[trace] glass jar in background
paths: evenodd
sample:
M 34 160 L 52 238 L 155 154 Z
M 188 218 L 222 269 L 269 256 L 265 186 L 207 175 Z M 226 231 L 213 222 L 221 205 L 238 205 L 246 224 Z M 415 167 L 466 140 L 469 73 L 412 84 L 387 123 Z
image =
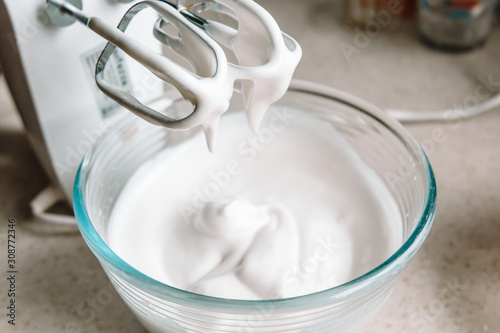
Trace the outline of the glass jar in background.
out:
M 380 21 L 389 22 L 387 28 L 396 28 L 402 21 L 411 19 L 416 16 L 416 0 L 342 0 L 344 9 L 344 16 L 349 24 L 357 26 L 364 26 L 373 21 Z
M 471 49 L 481 45 L 485 42 L 489 33 L 493 20 L 496 0 L 420 0 L 418 14 L 419 12 L 419 32 L 423 41 L 432 46 L 445 50 L 458 51 Z

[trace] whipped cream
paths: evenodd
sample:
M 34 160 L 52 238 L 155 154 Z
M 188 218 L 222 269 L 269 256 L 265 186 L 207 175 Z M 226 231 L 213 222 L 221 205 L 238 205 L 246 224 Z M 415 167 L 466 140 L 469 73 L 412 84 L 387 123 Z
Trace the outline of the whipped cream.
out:
M 143 273 L 159 281 L 177 288 L 216 297 L 253 300 L 291 297 L 327 289 L 354 279 L 381 264 L 402 244 L 401 215 L 391 193 L 375 172 L 366 165 L 333 127 L 303 112 L 285 107 L 271 106 L 258 133 L 252 133 L 248 128 L 243 111 L 228 114 L 221 120 L 219 148 L 211 154 L 203 146 L 204 137 L 200 131 L 189 139 L 170 147 L 140 168 L 126 184 L 114 206 L 107 231 L 107 243 L 116 254 Z M 176 140 L 177 132 L 171 132 L 172 140 Z

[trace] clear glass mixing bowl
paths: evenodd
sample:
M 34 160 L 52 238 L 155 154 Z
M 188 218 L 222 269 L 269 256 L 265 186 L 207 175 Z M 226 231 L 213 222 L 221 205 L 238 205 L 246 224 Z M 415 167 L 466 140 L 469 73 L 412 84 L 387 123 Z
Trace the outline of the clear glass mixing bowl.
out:
M 347 140 L 363 160 L 380 176 L 394 196 L 402 216 L 403 226 L 403 244 L 393 255 L 377 267 L 356 279 L 333 288 L 312 294 L 286 299 L 258 301 L 232 300 L 205 296 L 177 289 L 159 282 L 134 269 L 112 251 L 106 243 L 107 224 L 115 201 L 129 178 L 144 163 L 175 142 L 170 132 L 163 128 L 151 125 L 134 116 L 127 117 L 105 134 L 84 159 L 77 175 L 74 191 L 74 209 L 82 235 L 120 295 L 149 332 L 317 332 L 356 332 L 375 314 L 389 296 L 406 265 L 423 243 L 431 227 L 436 207 L 436 193 L 435 180 L 427 158 L 416 140 L 397 122 L 375 107 L 347 94 L 307 82 L 293 82 L 288 93 L 276 104 L 309 112 L 331 125 Z M 241 104 L 232 106 L 241 109 Z

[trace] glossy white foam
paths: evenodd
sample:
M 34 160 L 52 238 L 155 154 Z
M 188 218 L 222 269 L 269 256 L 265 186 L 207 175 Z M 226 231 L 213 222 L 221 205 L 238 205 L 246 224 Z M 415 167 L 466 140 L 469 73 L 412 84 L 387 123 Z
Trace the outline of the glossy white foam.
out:
M 178 288 L 213 296 L 240 299 L 268 299 L 301 295 L 329 288 L 348 281 L 379 265 L 396 250 L 402 241 L 401 216 L 394 200 L 381 179 L 359 159 L 357 155 L 332 127 L 299 111 L 271 107 L 257 135 L 248 130 L 243 112 L 225 115 L 221 120 L 219 149 L 211 155 L 201 144 L 204 139 L 201 133 L 188 141 L 170 148 L 140 168 L 123 189 L 113 209 L 108 230 L 108 245 L 124 260 L 152 278 Z

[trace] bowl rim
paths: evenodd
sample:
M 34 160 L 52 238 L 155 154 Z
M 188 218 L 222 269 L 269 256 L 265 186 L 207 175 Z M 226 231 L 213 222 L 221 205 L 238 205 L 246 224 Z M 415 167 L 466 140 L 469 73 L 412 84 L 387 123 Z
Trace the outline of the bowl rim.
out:
M 138 119 L 137 117 L 126 117 L 112 126 L 94 145 L 85 156 L 77 172 L 73 195 L 73 206 L 79 229 L 87 244 L 106 270 L 107 266 L 103 264 L 102 259 L 111 264 L 115 273 L 120 271 L 120 276 L 128 282 L 152 292 L 158 297 L 180 304 L 199 307 L 208 306 L 213 309 L 237 311 L 255 310 L 257 306 L 270 305 L 272 309 L 302 309 L 313 305 L 318 306 L 344 299 L 354 294 L 360 293 L 371 287 L 373 281 L 383 281 L 389 278 L 406 265 L 423 243 L 432 225 L 436 209 L 436 182 L 431 166 L 425 153 L 414 137 L 396 120 L 383 111 L 355 96 L 326 86 L 306 81 L 293 80 L 288 90 L 324 97 L 352 107 L 376 119 L 389 129 L 414 152 L 421 156 L 421 161 L 425 166 L 427 185 L 425 204 L 421 217 L 408 239 L 400 246 L 396 252 L 379 265 L 368 272 L 354 279 L 340 285 L 328 289 L 305 295 L 287 298 L 263 300 L 251 300 L 229 299 L 203 295 L 176 288 L 151 278 L 128 264 L 111 250 L 95 229 L 85 208 L 85 182 L 90 162 L 101 142 L 112 133 L 112 129 L 124 126 L 124 119 L 129 123 Z

